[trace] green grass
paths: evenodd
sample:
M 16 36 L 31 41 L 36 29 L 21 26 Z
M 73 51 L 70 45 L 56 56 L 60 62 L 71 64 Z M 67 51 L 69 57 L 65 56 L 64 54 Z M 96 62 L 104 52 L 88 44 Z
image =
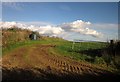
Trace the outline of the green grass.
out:
M 55 51 L 55 52 L 59 52 L 61 55 L 68 56 L 74 59 L 79 60 L 91 59 L 92 57 L 85 54 L 77 53 L 80 51 L 92 49 L 98 49 L 103 48 L 107 45 L 105 43 L 93 42 L 85 42 L 75 43 L 74 45 L 74 49 L 72 49 L 73 43 L 71 42 L 69 42 L 65 41 L 67 42 L 62 42 L 58 45 L 56 46 Z
M 75 43 L 74 45 L 74 49 L 72 49 L 73 43 L 69 41 L 60 41 L 55 44 L 57 44 L 55 48 L 50 49 L 49 51 L 56 54 L 59 53 L 61 55 L 69 57 L 76 60 L 80 61 L 83 60 L 81 61 L 86 61 L 88 59 L 93 59 L 93 57 L 89 56 L 86 54 L 77 53 L 80 51 L 92 49 L 98 49 L 106 47 L 107 44 L 103 43 L 95 42 L 85 42 Z
M 94 57 L 89 56 L 86 54 L 77 53 L 80 51 L 92 49 L 98 49 L 106 47 L 107 44 L 106 43 L 92 42 L 87 42 L 75 43 L 74 48 L 73 50 L 72 47 L 73 43 L 72 42 L 57 38 L 44 38 L 46 39 L 37 40 L 33 41 L 35 40 L 28 40 L 21 42 L 17 42 L 13 44 L 9 44 L 7 47 L 2 49 L 3 55 L 3 57 L 6 53 L 10 53 L 9 52 L 14 50 L 15 49 L 26 46 L 30 46 L 29 47 L 33 45 L 38 44 L 44 45 L 45 43 L 45 45 L 49 44 L 52 45 L 56 45 L 56 47 L 55 48 L 51 48 L 47 51 L 53 54 L 58 55 L 66 56 L 79 61 L 85 61 L 86 63 L 86 59 L 92 59 L 96 60 L 92 63 L 94 64 L 102 66 L 105 68 L 106 65 L 106 62 L 102 59 L 104 58 L 99 57 L 101 58 L 97 57 L 93 58 Z M 111 67 L 106 67 L 107 68 L 111 70 L 113 70 L 113 68 Z M 26 52 L 25 54 L 27 54 Z M 25 57 L 26 59 L 26 56 Z
M 92 49 L 99 49 L 105 47 L 106 45 L 105 43 L 93 42 L 85 42 L 75 43 L 74 45 L 74 49 L 72 49 L 73 43 L 69 41 L 64 40 L 59 38 L 51 38 L 47 37 L 47 38 L 39 40 L 34 40 L 36 41 L 32 40 L 28 40 L 21 42 L 17 42 L 13 44 L 11 44 L 7 47 L 2 49 L 4 50 L 2 50 L 3 52 L 3 56 L 6 52 L 7 53 L 10 51 L 15 49 L 16 48 L 26 46 L 37 44 L 47 44 L 56 45 L 56 47 L 50 50 L 56 53 L 59 53 L 60 55 L 67 56 L 73 59 L 80 60 L 86 61 L 84 60 L 88 59 L 92 59 L 92 57 L 85 54 L 77 53 L 80 51 Z
M 107 66 L 106 68 L 106 58 L 108 61 L 108 57 L 93 57 L 84 53 L 84 54 L 80 52 L 83 51 L 95 49 L 100 49 L 104 48 L 109 45 L 107 43 L 97 42 L 79 42 L 74 44 L 74 49 L 73 46 L 73 42 L 68 41 L 58 38 L 45 37 L 41 36 L 39 40 L 29 40 L 29 36 L 28 38 L 30 32 L 28 31 L 18 30 L 20 29 L 16 30 L 12 29 L 14 30 L 10 30 L 10 33 L 9 30 L 4 32 L 8 33 L 6 34 L 8 35 L 5 35 L 3 40 L 7 44 L 3 45 L 5 47 L 2 47 L 2 54 L 3 56 L 8 53 L 12 51 L 13 51 L 18 48 L 28 46 L 26 47 L 31 47 L 37 44 L 48 45 L 46 44 L 55 45 L 57 46 L 55 48 L 51 48 L 48 50 L 49 54 L 53 53 L 51 54 L 66 56 L 79 61 L 83 61 L 88 62 L 87 60 L 95 59 L 93 60 L 95 61 L 90 63 L 92 63 L 103 67 L 104 68 L 112 70 L 117 69 L 109 66 L 108 68 Z M 119 65 L 120 59 L 119 61 L 120 56 L 118 57 L 116 57 L 116 61 L 115 61 L 118 66 L 117 68 L 119 69 L 120 63 Z M 27 50 L 24 56 L 24 57 L 27 61 L 28 62 L 30 61 L 28 60 L 27 59 L 29 52 L 28 54 Z M 96 53 L 95 55 L 97 55 Z M 21 32 L 18 32 L 19 31 Z M 106 53 L 105 54 L 106 56 Z M 109 54 L 108 55 L 109 57 Z
M 2 49 L 3 56 L 6 52 L 7 53 L 10 51 L 14 50 L 16 48 L 26 46 L 37 44 L 49 44 L 56 45 L 60 43 L 58 42 L 65 41 L 57 38 L 56 39 L 50 38 L 45 38 L 47 39 L 39 40 L 28 40 L 20 42 L 15 42 L 8 45 L 7 47 L 3 48 Z
M 73 43 L 68 41 L 62 40 L 64 39 L 54 38 L 46 38 L 42 40 L 34 40 L 36 41 L 32 40 L 29 40 L 21 42 L 17 42 L 13 44 L 13 43 L 8 45 L 6 48 L 3 48 L 3 54 L 12 50 L 18 47 L 27 46 L 27 45 L 42 44 L 49 44 L 56 45 L 56 47 L 54 49 L 55 51 L 65 56 L 67 56 L 77 59 L 82 59 L 83 61 L 86 57 L 90 57 L 82 54 L 81 56 L 78 52 L 77 54 L 76 51 L 79 51 L 91 49 L 97 49 L 105 47 L 105 43 L 91 42 L 87 42 L 75 43 L 74 45 L 74 49 L 72 49 Z

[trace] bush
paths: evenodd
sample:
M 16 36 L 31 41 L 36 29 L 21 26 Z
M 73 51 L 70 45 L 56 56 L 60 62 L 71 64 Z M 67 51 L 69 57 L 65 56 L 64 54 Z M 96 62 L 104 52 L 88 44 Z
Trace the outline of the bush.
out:
M 98 64 L 102 64 L 102 65 L 106 64 L 105 60 L 101 57 L 97 57 L 96 55 L 95 59 L 95 63 Z

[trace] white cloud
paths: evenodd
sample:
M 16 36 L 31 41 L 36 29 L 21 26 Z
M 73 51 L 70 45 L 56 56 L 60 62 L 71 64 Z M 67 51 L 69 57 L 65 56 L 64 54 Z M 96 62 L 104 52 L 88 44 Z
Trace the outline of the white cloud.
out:
M 118 39 L 118 24 L 107 23 L 103 23 L 99 24 L 101 23 L 95 23 L 97 24 L 93 24 L 89 27 L 103 33 L 104 35 L 102 39 L 103 40 L 105 40 L 110 39 L 108 40 L 113 39 Z
M 82 29 L 79 28 L 75 29 L 71 29 L 72 31 L 77 32 L 81 34 L 90 35 L 94 37 L 98 37 L 97 38 L 102 36 L 102 34 L 94 30 L 88 28 Z
M 14 27 L 12 26 L 17 26 L 19 28 L 26 29 L 27 26 L 24 24 L 13 22 L 0 22 L 0 28 L 5 28 L 6 29 Z
M 93 24 L 89 27 L 91 28 L 104 30 L 114 30 L 118 29 L 118 24 L 106 23 L 95 23 L 97 24 Z
M 68 23 L 64 23 L 60 25 L 56 26 L 49 23 L 42 22 L 38 21 L 40 22 L 25 22 L 27 23 L 23 22 L 0 22 L 0 28 L 10 28 L 14 26 L 18 26 L 16 27 L 23 29 L 28 29 L 32 31 L 36 31 L 40 33 L 38 34 L 50 36 L 54 36 L 63 38 L 67 40 L 72 40 L 76 39 L 85 40 L 95 40 L 106 41 L 108 39 L 112 39 L 116 38 L 118 34 L 117 35 L 118 31 L 117 24 L 93 24 L 89 22 L 87 22 L 80 20 L 79 20 L 72 22 Z
M 40 33 L 38 34 L 42 34 L 52 36 L 56 36 L 65 31 L 60 27 L 57 27 L 49 25 L 45 26 L 41 26 L 29 25 L 24 24 L 20 23 L 12 22 L 0 22 L 0 28 L 6 28 L 4 29 L 13 28 L 11 27 L 15 26 L 22 29 L 28 29 L 32 31 L 36 31 Z
M 69 24 L 71 24 L 73 28 L 84 28 L 92 23 L 88 22 L 85 22 L 81 20 L 76 20 L 78 21 L 75 21 L 71 23 Z
M 62 26 L 60 27 L 67 31 L 71 31 L 81 33 L 79 34 L 89 35 L 97 38 L 102 36 L 103 34 L 99 32 L 95 31 L 97 30 L 90 29 L 91 22 L 90 24 L 90 22 L 86 22 L 81 20 L 79 20 L 69 23 L 65 23 L 59 26 Z
M 64 31 L 61 27 L 56 27 L 48 25 L 49 26 L 41 26 L 37 28 L 37 31 L 41 34 L 45 34 L 50 36 L 55 35 L 53 36 L 58 35 Z

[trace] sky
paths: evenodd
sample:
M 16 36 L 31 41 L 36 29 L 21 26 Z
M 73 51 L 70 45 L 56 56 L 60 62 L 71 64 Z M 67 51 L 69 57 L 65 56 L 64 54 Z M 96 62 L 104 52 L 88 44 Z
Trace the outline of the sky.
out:
M 117 26 L 118 20 L 118 3 L 116 2 L 3 2 L 2 5 L 2 21 L 5 22 L 18 22 L 23 24 L 32 25 L 34 26 L 29 26 L 29 28 L 35 29 L 41 34 L 46 34 L 51 36 L 53 35 L 64 38 L 64 39 L 71 40 L 77 39 L 84 40 L 97 40 L 104 41 L 108 39 L 116 39 L 118 34 L 117 35 L 118 29 L 118 24 Z
M 119 2 L 119 0 L 2 0 L 2 2 Z

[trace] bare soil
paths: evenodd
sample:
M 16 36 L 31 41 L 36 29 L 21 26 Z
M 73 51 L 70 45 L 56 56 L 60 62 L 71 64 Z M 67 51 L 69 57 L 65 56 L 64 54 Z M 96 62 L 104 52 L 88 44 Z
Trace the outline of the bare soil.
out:
M 36 45 L 32 46 L 26 46 L 14 49 L 14 50 L 8 53 L 3 56 L 2 61 L 3 80 L 94 80 L 92 79 L 99 80 L 108 79 L 113 79 L 117 78 L 115 75 L 108 71 L 102 68 L 89 63 L 77 61 L 70 58 L 54 54 L 54 53 L 49 52 L 49 49 L 55 47 L 55 45 Z M 113 78 L 110 78 L 111 77 Z

